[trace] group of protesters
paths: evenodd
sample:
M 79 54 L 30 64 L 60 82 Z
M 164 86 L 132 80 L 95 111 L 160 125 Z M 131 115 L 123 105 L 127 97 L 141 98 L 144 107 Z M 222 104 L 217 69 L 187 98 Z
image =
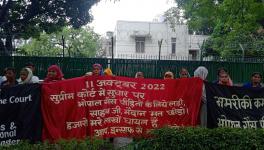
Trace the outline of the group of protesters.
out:
M 25 84 L 36 83 L 45 82 L 45 83 L 57 81 L 65 79 L 62 77 L 64 76 L 59 66 L 55 65 L 51 65 L 48 69 L 47 75 L 45 79 L 44 80 L 40 80 L 37 76 L 34 75 L 35 67 L 35 65 L 34 64 L 30 62 L 25 65 L 25 67 L 20 70 L 19 79 L 16 79 L 16 72 L 14 68 L 10 67 L 5 68 L 4 71 L 4 75 L 2 76 L 0 76 L 0 87 L 10 87 L 19 84 Z
M 33 63 L 29 63 L 25 65 L 25 67 L 21 69 L 19 79 L 16 80 L 16 73 L 14 68 L 10 67 L 5 68 L 4 71 L 4 76 L 0 76 L 0 81 L 1 87 L 9 87 L 17 84 L 38 83 L 42 81 L 36 76 L 34 76 L 35 67 Z M 57 81 L 65 79 L 62 77 L 64 76 L 59 66 L 55 65 L 53 65 L 48 68 L 47 76 L 43 81 L 44 83 Z M 218 78 L 214 83 L 220 84 L 222 85 L 233 86 L 233 84 L 232 80 L 229 75 L 228 70 L 222 67 L 220 68 L 219 68 L 217 73 L 218 77 Z M 102 76 L 104 75 L 109 76 L 113 76 L 112 70 L 109 68 L 105 68 L 107 69 L 103 70 L 101 65 L 99 64 L 93 64 L 92 69 L 93 67 L 92 72 L 88 72 L 84 75 L 87 76 Z M 247 83 L 244 84 L 243 87 L 254 87 L 258 88 L 262 87 L 261 82 L 262 78 L 262 74 L 259 72 L 254 72 L 251 77 L 251 81 Z M 205 81 L 208 73 L 208 70 L 204 67 L 199 67 L 195 70 L 194 75 L 194 77 L 199 77 Z M 187 69 L 182 67 L 179 73 L 179 78 L 187 78 L 191 77 Z M 173 79 L 175 78 L 173 72 L 169 71 L 167 71 L 164 75 L 164 79 Z M 135 78 L 144 78 L 144 73 L 142 72 L 137 72 L 135 76 Z
M 19 79 L 16 79 L 16 73 L 14 68 L 8 67 L 4 69 L 4 75 L 0 77 L 0 87 L 10 87 L 18 84 L 41 83 L 41 82 L 46 83 L 54 82 L 64 80 L 64 76 L 59 66 L 55 65 L 51 65 L 47 70 L 47 74 L 44 80 L 40 80 L 37 76 L 34 76 L 35 66 L 33 63 L 27 63 L 24 68 L 20 69 Z M 217 84 L 229 86 L 233 86 L 233 82 L 229 74 L 227 68 L 222 67 L 217 70 L 218 79 L 212 82 Z M 110 68 L 103 69 L 101 64 L 96 63 L 92 65 L 92 71 L 84 74 L 84 76 L 115 76 Z M 262 86 L 261 82 L 262 78 L 262 74 L 259 72 L 254 72 L 251 76 L 251 81 L 247 83 L 243 84 L 243 87 L 248 88 L 261 88 Z M 202 127 L 206 127 L 207 121 L 207 117 L 206 119 L 207 114 L 206 103 L 206 96 L 204 86 L 203 91 L 201 98 L 202 102 L 200 110 L 200 123 Z M 203 66 L 199 66 L 194 72 L 194 77 L 198 77 L 205 81 L 207 77 L 208 73 L 207 68 Z M 110 138 L 111 141 L 112 139 L 114 144 L 115 142 L 119 147 L 123 145 L 127 145 L 127 144 L 132 142 L 134 138 L 122 137 L 117 137 L 115 138 Z M 191 76 L 187 68 L 181 68 L 179 72 L 179 78 L 190 78 Z M 163 79 L 168 80 L 175 79 L 174 72 L 168 71 L 164 73 Z M 144 73 L 139 71 L 135 74 L 135 78 L 144 78 Z
M 38 77 L 34 75 L 35 67 L 36 66 L 32 63 L 30 62 L 26 64 L 24 68 L 22 68 L 20 72 L 19 79 L 16 79 L 16 73 L 14 68 L 10 67 L 5 68 L 4 71 L 4 75 L 0 77 L 0 87 L 9 87 L 18 84 L 38 83 L 42 82 L 46 83 L 51 82 L 62 80 L 64 80 L 64 76 L 59 66 L 55 65 L 52 65 L 48 68 L 46 78 L 40 81 Z M 214 83 L 222 85 L 233 86 L 233 82 L 229 74 L 227 69 L 223 67 L 222 67 L 218 69 L 217 76 L 218 74 L 217 80 L 213 81 Z M 114 76 L 111 69 L 107 67 L 104 71 L 101 64 L 95 63 L 97 64 L 93 64 L 91 72 L 87 72 L 84 76 Z M 259 72 L 254 72 L 251 76 L 251 81 L 247 83 L 244 84 L 243 87 L 248 87 L 261 88 L 262 86 L 261 82 L 262 78 L 262 74 Z M 208 71 L 205 67 L 201 66 L 194 71 L 194 77 L 199 77 L 203 80 L 207 80 L 206 79 L 208 72 Z M 179 74 L 179 78 L 187 78 L 191 77 L 187 69 L 185 68 L 181 68 Z M 165 72 L 163 79 L 164 78 L 165 80 L 170 79 L 175 79 L 173 72 L 169 71 Z M 144 73 L 142 72 L 138 72 L 135 74 L 135 78 L 144 78 Z

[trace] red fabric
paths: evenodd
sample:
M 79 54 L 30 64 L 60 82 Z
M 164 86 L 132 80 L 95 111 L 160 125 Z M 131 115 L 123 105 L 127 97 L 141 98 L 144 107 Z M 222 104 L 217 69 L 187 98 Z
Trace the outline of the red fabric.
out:
M 48 73 L 47 76 L 44 80 L 44 82 L 48 82 L 62 80 L 64 75 L 61 70 L 59 66 L 55 65 L 53 65 L 48 68 L 48 72 L 52 70 L 54 70 L 56 73 L 56 77 L 52 77 L 52 78 L 48 76 Z
M 81 77 L 42 85 L 42 110 L 44 122 L 43 135 L 43 140 L 57 140 L 62 138 L 67 139 L 75 138 L 80 139 L 90 136 L 113 137 L 132 137 L 145 136 L 151 129 L 160 128 L 164 126 L 193 126 L 197 125 L 199 111 L 201 99 L 203 81 L 198 78 L 189 78 L 170 80 L 146 79 L 140 79 L 121 77 Z M 114 91 L 114 96 L 110 93 Z M 82 93 L 86 93 L 86 98 Z M 141 92 L 141 97 L 137 95 Z M 106 92 L 103 94 L 103 89 Z M 65 94 L 67 95 L 65 99 Z

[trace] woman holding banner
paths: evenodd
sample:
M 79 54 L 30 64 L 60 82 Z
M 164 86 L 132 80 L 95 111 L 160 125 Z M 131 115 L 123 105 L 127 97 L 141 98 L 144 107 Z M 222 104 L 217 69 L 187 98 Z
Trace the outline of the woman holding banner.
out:
M 22 68 L 22 70 L 20 72 L 20 78 L 18 80 L 19 85 L 20 84 L 24 84 L 33 83 L 32 79 L 33 75 L 32 71 L 30 70 L 32 69 L 26 68 Z
M 142 72 L 138 72 L 135 74 L 135 78 L 144 78 L 144 73 Z
M 200 111 L 200 123 L 201 127 L 206 127 L 207 125 L 207 113 L 206 98 L 206 94 L 205 85 L 203 85 L 203 88 L 201 100 L 202 101 Z M 206 80 L 208 74 L 208 70 L 203 66 L 201 66 L 197 68 L 194 72 L 194 77 L 198 77 L 202 79 L 202 80 Z
M 182 78 L 189 78 L 190 76 L 190 75 L 187 69 L 185 68 L 181 68 L 180 72 L 179 73 L 179 77 Z
M 263 86 L 261 84 L 262 76 L 260 72 L 254 72 L 253 74 L 252 72 L 251 78 L 251 82 L 244 84 L 243 87 L 248 88 L 260 88 Z
M 95 63 L 97 64 L 93 64 L 92 68 L 93 67 L 92 75 L 95 76 L 102 76 L 103 74 L 102 66 L 103 65 L 99 64 Z
M 104 73 L 102 69 L 103 69 L 101 64 L 96 63 L 94 64 L 93 64 L 92 68 L 92 72 L 88 72 L 84 75 L 87 76 L 102 76 Z
M 174 74 L 172 72 L 168 71 L 164 74 L 164 78 L 165 80 L 170 79 L 174 79 Z
M 57 81 L 64 80 L 63 76 L 64 76 L 59 66 L 55 65 L 53 65 L 48 68 L 48 72 L 46 78 L 44 79 L 44 83 L 54 82 Z
M 107 76 L 114 76 L 114 74 L 113 74 L 111 69 L 110 68 L 106 68 L 104 71 L 104 75 Z

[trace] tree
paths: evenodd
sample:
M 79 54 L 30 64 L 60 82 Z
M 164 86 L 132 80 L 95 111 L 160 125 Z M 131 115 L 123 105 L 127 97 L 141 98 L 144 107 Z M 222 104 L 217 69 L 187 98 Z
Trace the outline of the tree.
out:
M 203 49 L 206 55 L 215 55 L 227 57 L 232 55 L 243 56 L 261 56 L 258 54 L 264 54 L 264 40 L 263 36 L 264 18 L 264 4 L 262 0 L 175 0 L 177 4 L 178 9 L 182 9 L 184 13 L 184 17 L 187 21 L 191 34 L 194 33 L 199 34 L 210 35 L 210 38 L 204 43 Z
M 164 18 L 164 22 L 168 22 L 171 26 L 172 29 L 174 29 L 176 25 L 181 25 L 185 24 L 185 21 L 183 17 L 183 13 L 182 10 L 181 10 L 177 7 L 173 7 L 169 9 L 163 14 L 165 15 L 163 15 L 165 19 Z
M 179 10 L 183 10 L 183 16 L 185 20 L 186 20 L 190 30 L 190 33 L 194 33 L 198 34 L 209 35 L 213 32 L 213 29 L 216 23 L 216 21 L 215 19 L 217 15 L 217 8 L 219 4 L 219 2 L 216 3 L 214 0 L 175 0 L 176 3 Z
M 44 32 L 37 38 L 34 38 L 30 40 L 27 44 L 22 45 L 19 49 L 18 53 L 20 53 L 25 55 L 50 56 L 59 56 L 80 57 L 93 57 L 97 54 L 96 53 L 100 48 L 100 44 L 99 42 L 100 36 L 93 31 L 93 29 L 89 28 L 85 28 L 75 29 L 67 27 L 65 27 L 61 32 L 51 33 L 53 34 L 48 34 Z
M 61 30 L 65 26 L 71 26 L 74 28 L 78 28 L 86 24 L 92 20 L 92 17 L 89 11 L 93 5 L 97 3 L 100 0 L 0 0 L 0 54 L 10 55 L 13 49 L 13 39 L 18 39 L 22 38 L 26 39 L 32 37 L 38 37 L 44 30 L 46 33 L 50 33 Z

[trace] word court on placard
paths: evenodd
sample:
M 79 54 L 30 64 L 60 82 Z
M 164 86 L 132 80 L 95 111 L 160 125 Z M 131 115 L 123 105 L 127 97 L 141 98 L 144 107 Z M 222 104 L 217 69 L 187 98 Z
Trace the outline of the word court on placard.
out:
M 0 105 L 3 104 L 10 104 L 25 103 L 33 101 L 32 100 L 32 96 L 30 95 L 22 97 L 10 96 L 7 100 L 6 98 L 2 99 L 0 99 Z

